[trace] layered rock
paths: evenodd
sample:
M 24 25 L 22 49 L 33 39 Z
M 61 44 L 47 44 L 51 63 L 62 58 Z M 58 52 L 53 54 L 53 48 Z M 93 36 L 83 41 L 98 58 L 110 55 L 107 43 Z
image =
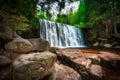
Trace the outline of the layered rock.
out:
M 119 51 L 114 52 L 114 49 L 113 51 L 112 49 L 113 52 L 109 51 L 93 49 L 58 49 L 56 52 L 57 54 L 60 59 L 60 60 L 65 61 L 62 63 L 65 63 L 73 68 L 78 72 L 81 74 L 82 78 L 86 80 L 89 79 L 97 80 L 104 79 L 102 80 L 106 79 L 107 75 L 106 73 L 108 72 L 105 72 L 109 70 L 110 69 L 111 71 L 112 69 L 112 72 L 116 74 L 110 76 L 114 77 L 114 76 L 119 78 L 120 75 L 117 74 L 120 74 L 119 65 L 120 67 L 120 58 Z M 103 67 L 108 68 L 108 70 L 105 71 L 103 68 L 105 68 Z M 109 80 L 113 80 L 111 79 L 109 78 Z
M 101 57 L 101 62 L 102 66 L 106 67 L 117 72 L 120 72 L 120 66 L 119 68 L 120 64 L 120 53 L 118 52 L 113 52 L 101 51 L 101 53 L 100 51 L 98 55 L 99 57 L 100 59 Z
M 55 70 L 50 80 L 82 80 L 82 79 L 78 72 L 77 72 L 73 69 L 67 66 L 61 64 L 55 63 Z
M 25 79 L 30 80 L 37 80 L 41 79 L 45 76 L 51 74 L 54 68 L 54 67 L 53 65 L 56 60 L 56 55 L 52 53 L 48 52 L 39 52 L 37 53 L 23 54 L 17 58 L 15 60 L 13 63 L 13 80 L 27 80 Z

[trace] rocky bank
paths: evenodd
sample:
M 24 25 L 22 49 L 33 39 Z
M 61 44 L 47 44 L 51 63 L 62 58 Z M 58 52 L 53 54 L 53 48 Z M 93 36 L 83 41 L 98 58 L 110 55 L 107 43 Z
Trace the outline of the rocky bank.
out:
M 57 57 L 55 53 L 52 52 L 55 52 L 55 49 L 50 47 L 50 44 L 46 41 L 43 40 L 39 38 L 29 39 L 25 39 L 16 34 L 11 28 L 5 21 L 3 17 L 1 17 L 0 24 L 0 80 L 81 80 L 81 76 L 73 69 L 67 66 L 61 64 L 57 61 Z
M 39 38 L 29 39 L 25 39 L 16 34 L 11 28 L 5 21 L 3 17 L 1 17 L 0 20 L 0 80 L 120 80 L 120 51 L 118 50 L 112 50 L 94 49 L 59 49 L 51 47 L 49 43 Z

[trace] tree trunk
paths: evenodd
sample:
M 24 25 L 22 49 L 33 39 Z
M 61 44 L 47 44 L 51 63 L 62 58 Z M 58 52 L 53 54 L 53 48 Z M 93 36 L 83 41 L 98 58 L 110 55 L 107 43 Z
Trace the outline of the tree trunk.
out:
M 106 22 L 106 38 L 108 38 L 109 28 L 108 29 L 108 24 L 109 24 L 107 20 Z
M 117 36 L 118 35 L 117 26 L 116 22 L 113 23 L 114 27 L 113 25 L 114 29 L 114 34 Z

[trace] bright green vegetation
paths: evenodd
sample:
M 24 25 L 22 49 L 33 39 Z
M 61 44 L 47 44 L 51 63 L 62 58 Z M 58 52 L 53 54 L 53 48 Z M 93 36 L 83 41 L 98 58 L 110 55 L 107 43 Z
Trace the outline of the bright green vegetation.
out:
M 78 9 L 77 11 L 72 13 L 72 12 L 68 14 L 64 14 L 60 13 L 57 15 L 57 19 L 55 20 L 51 18 L 52 16 L 49 9 L 46 10 L 47 14 L 48 15 L 44 16 L 44 12 L 41 11 L 37 11 L 37 10 L 36 6 L 38 2 L 38 0 L 4 0 L 0 0 L 0 15 L 5 16 L 8 21 L 10 26 L 16 31 L 20 34 L 25 33 L 23 34 L 28 34 L 28 32 L 31 36 L 35 36 L 37 33 L 38 28 L 39 30 L 39 25 L 38 20 L 41 19 L 45 19 L 67 24 L 73 25 L 78 27 L 87 28 L 87 29 L 89 32 L 92 39 L 101 38 L 110 38 L 111 36 L 120 37 L 120 16 L 120 1 L 118 0 L 80 0 L 80 4 Z M 60 10 L 65 7 L 65 5 L 64 0 L 61 1 L 63 2 L 60 2 L 57 0 L 58 1 L 60 5 Z M 49 1 L 48 0 L 45 4 L 49 5 L 51 3 L 55 1 L 53 0 Z M 43 7 L 42 9 L 44 9 Z
M 78 10 L 76 12 L 68 14 L 63 14 L 59 13 L 56 20 L 54 21 L 62 23 L 69 24 L 80 27 L 93 27 L 96 22 L 99 22 L 104 20 L 109 19 L 113 17 L 117 17 L 117 18 L 119 17 L 120 7 L 119 5 L 120 1 L 118 0 L 80 0 L 80 4 Z M 46 18 L 43 13 L 44 12 L 39 12 L 38 10 L 39 15 L 36 16 L 39 18 L 51 20 L 51 16 L 52 17 L 48 9 L 47 11 L 48 15 L 47 13 Z M 60 5 L 62 9 L 64 5 L 63 3 L 62 5 Z M 50 4 L 50 3 L 51 2 L 47 3 Z M 118 19 L 117 19 L 118 21 L 120 20 Z
M 78 10 L 76 12 L 68 14 L 69 15 L 64 15 L 60 14 L 60 17 L 59 15 L 56 21 L 63 23 L 69 24 L 79 27 L 83 27 L 88 28 L 88 29 L 90 33 L 90 35 L 92 39 L 101 38 L 111 38 L 111 36 L 118 37 L 120 37 L 120 13 L 119 15 L 120 11 L 120 1 L 118 0 L 83 0 L 85 1 L 81 0 L 80 0 L 81 4 L 79 6 Z
M 119 18 L 120 14 L 119 16 L 120 10 L 120 4 L 119 6 L 120 1 L 116 0 L 83 0 L 85 1 L 81 0 L 80 0 L 81 4 L 79 6 L 78 10 L 76 12 L 68 14 L 69 15 L 58 15 L 57 21 L 59 22 L 71 24 L 79 27 L 92 27 L 97 23 L 102 21 L 102 22 L 106 20 L 111 19 L 112 19 L 114 16 L 117 21 L 119 24 Z M 64 18 L 64 16 L 66 20 L 62 21 L 64 20 L 60 18 Z M 68 22 L 65 22 L 66 21 Z

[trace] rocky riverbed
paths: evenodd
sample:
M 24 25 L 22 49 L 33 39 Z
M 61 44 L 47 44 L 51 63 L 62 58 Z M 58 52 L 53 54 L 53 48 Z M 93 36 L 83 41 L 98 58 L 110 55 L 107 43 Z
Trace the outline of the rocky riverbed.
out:
M 56 52 L 59 58 L 60 61 L 61 59 L 61 62 L 71 67 L 78 72 L 78 73 L 82 75 L 83 80 L 120 80 L 120 52 L 119 50 L 114 50 L 108 49 L 110 50 L 102 49 L 77 49 L 73 48 L 75 49 L 58 49 L 57 52 Z

